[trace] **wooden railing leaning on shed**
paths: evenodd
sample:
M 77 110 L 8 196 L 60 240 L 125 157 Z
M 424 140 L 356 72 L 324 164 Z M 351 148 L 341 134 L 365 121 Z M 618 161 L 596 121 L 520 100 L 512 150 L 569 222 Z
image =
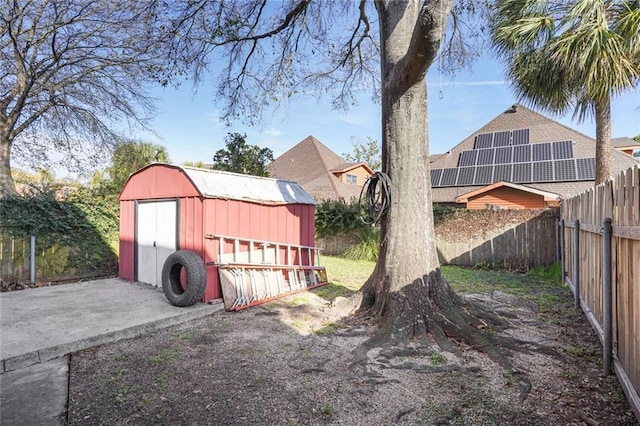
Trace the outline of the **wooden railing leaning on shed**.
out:
M 607 182 L 562 202 L 559 230 L 563 272 L 563 276 L 574 294 L 576 307 L 581 306 L 597 333 L 603 345 L 603 369 L 605 374 L 610 374 L 612 366 L 620 381 L 637 418 L 640 419 L 640 398 L 638 392 L 640 388 L 640 165 L 626 171 Z
M 321 266 L 320 255 L 320 248 L 213 234 L 206 234 L 205 238 L 214 241 L 219 246 L 217 263 L 224 303 L 226 310 L 238 310 L 267 302 L 294 293 L 328 284 L 325 267 Z

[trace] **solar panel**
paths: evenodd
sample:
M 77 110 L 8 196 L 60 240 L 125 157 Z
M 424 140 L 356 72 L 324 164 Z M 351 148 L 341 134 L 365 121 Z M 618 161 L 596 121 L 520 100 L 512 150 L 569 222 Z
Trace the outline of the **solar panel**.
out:
M 552 143 L 541 143 L 537 144 L 530 145 L 532 146 L 533 157 L 532 159 L 534 162 L 539 161 L 548 161 L 552 159 Z
M 576 180 L 576 164 L 574 159 L 568 159 L 564 160 L 555 161 L 554 163 L 555 181 L 572 181 Z
M 552 142 L 553 150 L 553 159 L 568 159 L 573 158 L 573 143 L 570 141 L 562 141 L 558 142 Z
M 512 182 L 512 168 L 513 168 L 511 164 L 501 164 L 495 166 L 494 175 L 494 182 L 505 181 Z
M 474 149 L 481 149 L 488 148 L 492 147 L 492 145 L 494 134 L 492 133 L 487 133 L 485 134 L 480 134 L 476 136 L 475 142 Z
M 442 177 L 440 182 L 440 186 L 447 187 L 451 186 L 455 186 L 457 178 L 458 170 L 458 168 L 446 168 L 444 169 L 443 170 Z
M 511 131 L 505 131 L 501 132 L 497 132 L 495 133 L 493 146 L 496 147 L 509 146 L 511 143 Z
M 478 150 L 478 156 L 476 164 L 479 165 L 485 165 L 492 164 L 494 163 L 494 159 L 495 149 L 491 148 L 492 149 L 486 149 Z
M 493 179 L 494 165 L 488 166 L 478 166 L 476 169 L 474 184 L 479 185 L 484 185 L 488 184 L 493 183 Z
M 442 174 L 443 169 L 431 169 L 430 174 L 432 187 L 438 187 L 443 173 Z
M 531 162 L 531 145 L 518 145 L 513 147 L 513 162 L 518 163 Z
M 529 136 L 529 128 L 525 129 L 514 130 L 513 135 L 512 144 L 514 145 L 518 145 L 529 144 L 530 141 Z
M 476 160 L 478 151 L 474 150 L 466 150 L 468 151 L 464 151 L 460 154 L 459 159 L 458 166 L 460 167 L 473 166 L 476 164 Z
M 590 180 L 595 179 L 595 158 L 580 158 L 576 160 L 577 172 L 577 180 Z
M 500 148 L 496 148 L 495 157 L 495 164 L 507 164 L 512 162 L 512 156 L 513 148 L 511 147 L 502 147 Z
M 532 182 L 543 182 L 554 181 L 553 166 L 553 161 L 545 161 L 543 162 L 536 162 L 532 163 L 533 165 L 533 177 Z
M 473 185 L 476 167 L 460 167 L 457 180 L 457 185 L 462 186 Z
M 531 182 L 531 175 L 532 163 L 519 163 L 513 165 L 513 183 L 527 183 Z

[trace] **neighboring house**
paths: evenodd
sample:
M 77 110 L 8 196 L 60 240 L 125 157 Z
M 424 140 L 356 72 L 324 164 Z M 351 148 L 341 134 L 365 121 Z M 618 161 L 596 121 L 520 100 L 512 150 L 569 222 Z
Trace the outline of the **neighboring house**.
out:
M 594 186 L 595 174 L 595 140 L 585 135 L 520 105 L 513 105 L 445 154 L 430 156 L 433 203 L 455 205 L 472 209 L 499 208 L 544 208 L 557 205 L 562 199 Z M 611 175 L 639 164 L 638 160 L 612 147 Z
M 317 200 L 342 198 L 346 200 L 359 197 L 362 188 L 367 178 L 373 174 L 372 169 L 365 163 L 348 163 L 311 135 L 303 140 L 273 161 L 267 167 L 270 177 L 294 181 L 298 183 Z
M 613 138 L 611 142 L 613 148 L 628 155 L 632 156 L 636 155 L 640 155 L 640 142 L 628 137 L 623 137 L 619 138 Z

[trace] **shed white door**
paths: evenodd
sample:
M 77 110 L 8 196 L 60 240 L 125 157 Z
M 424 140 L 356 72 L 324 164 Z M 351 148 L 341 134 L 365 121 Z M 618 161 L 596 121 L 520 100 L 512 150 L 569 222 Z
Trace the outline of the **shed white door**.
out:
M 139 203 L 137 209 L 137 227 L 136 231 L 137 255 L 137 281 L 151 284 L 155 286 L 162 287 L 162 267 L 167 257 L 177 250 L 177 201 L 145 202 Z

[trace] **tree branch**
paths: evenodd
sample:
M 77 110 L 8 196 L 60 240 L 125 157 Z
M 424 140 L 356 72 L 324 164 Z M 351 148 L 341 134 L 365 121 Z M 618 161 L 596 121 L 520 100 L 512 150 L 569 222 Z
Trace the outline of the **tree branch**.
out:
M 402 77 L 392 81 L 406 82 L 407 87 L 424 80 L 429 67 L 435 58 L 444 35 L 453 2 L 450 0 L 431 0 L 424 3 L 421 10 L 420 15 L 416 24 L 409 49 L 403 58 L 397 72 Z

